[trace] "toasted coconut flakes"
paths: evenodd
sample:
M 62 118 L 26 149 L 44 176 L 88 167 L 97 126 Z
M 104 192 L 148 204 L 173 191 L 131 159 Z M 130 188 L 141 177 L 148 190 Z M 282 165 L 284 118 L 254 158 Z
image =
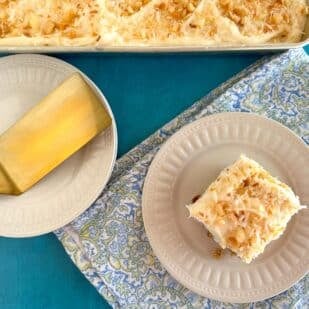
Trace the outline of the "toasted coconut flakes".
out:
M 0 38 L 8 38 L 24 36 L 40 38 L 58 37 L 72 39 L 93 37 L 95 44 L 112 44 L 117 45 L 139 43 L 143 44 L 162 43 L 198 43 L 207 45 L 212 44 L 230 43 L 247 44 L 259 44 L 269 42 L 295 42 L 301 39 L 308 11 L 308 7 L 305 0 L 163 0 L 22 0 L 0 0 Z M 100 34 L 100 41 L 95 40 Z
M 300 204 L 298 199 L 293 192 L 287 185 L 283 185 L 280 181 L 273 177 L 256 162 L 242 155 L 241 158 L 228 168 L 222 171 L 216 181 L 214 181 L 200 198 L 189 206 L 190 216 L 203 223 L 223 249 L 228 248 L 234 252 L 244 261 L 248 263 L 258 255 L 263 252 L 267 244 L 280 236 L 283 232 L 288 222 L 293 215 L 303 208 Z

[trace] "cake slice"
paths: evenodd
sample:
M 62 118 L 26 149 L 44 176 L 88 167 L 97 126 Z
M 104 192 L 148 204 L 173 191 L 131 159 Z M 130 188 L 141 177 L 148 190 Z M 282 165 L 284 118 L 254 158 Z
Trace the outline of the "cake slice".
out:
M 256 162 L 241 154 L 239 159 L 233 164 L 222 171 L 218 177 L 208 188 L 197 201 L 192 204 L 187 206 L 190 212 L 190 216 L 203 223 L 208 230 L 213 236 L 215 240 L 223 249 L 227 248 L 239 256 L 244 262 L 249 263 L 256 257 L 263 252 L 266 246 L 272 241 L 278 238 L 284 231 L 291 217 L 304 207 L 300 205 L 299 199 L 293 192 L 291 188 L 270 175 L 265 169 Z

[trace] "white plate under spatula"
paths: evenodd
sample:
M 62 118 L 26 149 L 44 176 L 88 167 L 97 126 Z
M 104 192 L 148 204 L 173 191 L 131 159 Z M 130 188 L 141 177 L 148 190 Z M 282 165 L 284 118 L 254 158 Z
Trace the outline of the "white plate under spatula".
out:
M 63 163 L 28 191 L 19 196 L 0 195 L 0 236 L 22 237 L 38 235 L 52 231 L 70 222 L 88 208 L 102 191 L 110 176 L 115 162 L 117 151 L 117 133 L 115 121 L 111 110 L 104 96 L 89 78 L 83 75 L 85 79 L 101 101 L 112 118 L 113 122 L 111 126 Z M 6 57 L 0 59 L 0 134 L 16 122 L 23 114 L 55 88 L 63 81 L 78 69 L 58 59 L 46 56 L 36 55 L 15 55 Z
M 309 159 L 307 146 L 293 132 L 276 122 L 253 114 L 243 113 L 224 113 L 203 118 L 186 126 L 168 140 L 153 160 L 144 184 L 142 204 L 145 229 L 153 250 L 163 265 L 172 276 L 189 289 L 203 296 L 227 302 L 240 303 L 262 300 L 286 290 L 306 274 L 309 267 L 309 209 L 304 209 L 292 218 L 283 235 L 277 240 L 268 245 L 264 253 L 248 265 L 226 251 L 220 259 L 213 258 L 213 250 L 219 246 L 208 236 L 205 228 L 195 220 L 187 218 L 189 214 L 185 205 L 190 204 L 193 197 L 203 192 L 218 175 L 222 169 L 232 163 L 243 153 L 254 159 L 267 169 L 270 173 L 291 186 L 303 204 L 308 204 L 309 172 Z

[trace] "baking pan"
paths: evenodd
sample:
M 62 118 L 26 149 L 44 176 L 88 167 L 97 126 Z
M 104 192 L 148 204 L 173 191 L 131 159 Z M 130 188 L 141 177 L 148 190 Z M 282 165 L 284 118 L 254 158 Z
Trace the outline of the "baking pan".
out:
M 0 44 L 0 53 L 78 53 L 101 52 L 115 52 L 119 53 L 123 52 L 128 53 L 160 53 L 204 52 L 255 52 L 262 51 L 270 52 L 283 51 L 289 49 L 303 47 L 309 44 L 309 17 L 307 17 L 304 33 L 300 42 L 294 43 L 279 43 L 255 45 L 233 45 L 229 44 L 223 45 L 215 45 L 209 46 L 200 44 L 190 45 L 164 45 L 160 44 L 156 45 L 123 45 L 115 46 L 111 45 L 89 46 L 80 47 L 76 46 L 5 46 Z

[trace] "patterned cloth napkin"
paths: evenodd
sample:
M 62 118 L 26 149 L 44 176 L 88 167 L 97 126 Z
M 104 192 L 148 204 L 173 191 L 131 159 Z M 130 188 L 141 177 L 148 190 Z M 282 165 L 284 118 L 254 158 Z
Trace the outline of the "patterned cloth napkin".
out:
M 107 187 L 93 205 L 77 219 L 55 233 L 76 265 L 104 298 L 115 308 L 264 308 L 304 308 L 309 305 L 309 276 L 307 276 L 287 291 L 266 301 L 240 305 L 223 303 L 202 297 L 187 289 L 171 277 L 161 265 L 151 249 L 144 230 L 141 208 L 141 200 L 143 184 L 150 163 L 164 141 L 184 125 L 209 114 L 228 111 L 254 112 L 274 119 L 287 126 L 309 143 L 309 111 L 308 107 L 309 91 L 309 58 L 301 48 L 261 60 L 226 82 L 162 128 L 117 161 L 114 171 Z

